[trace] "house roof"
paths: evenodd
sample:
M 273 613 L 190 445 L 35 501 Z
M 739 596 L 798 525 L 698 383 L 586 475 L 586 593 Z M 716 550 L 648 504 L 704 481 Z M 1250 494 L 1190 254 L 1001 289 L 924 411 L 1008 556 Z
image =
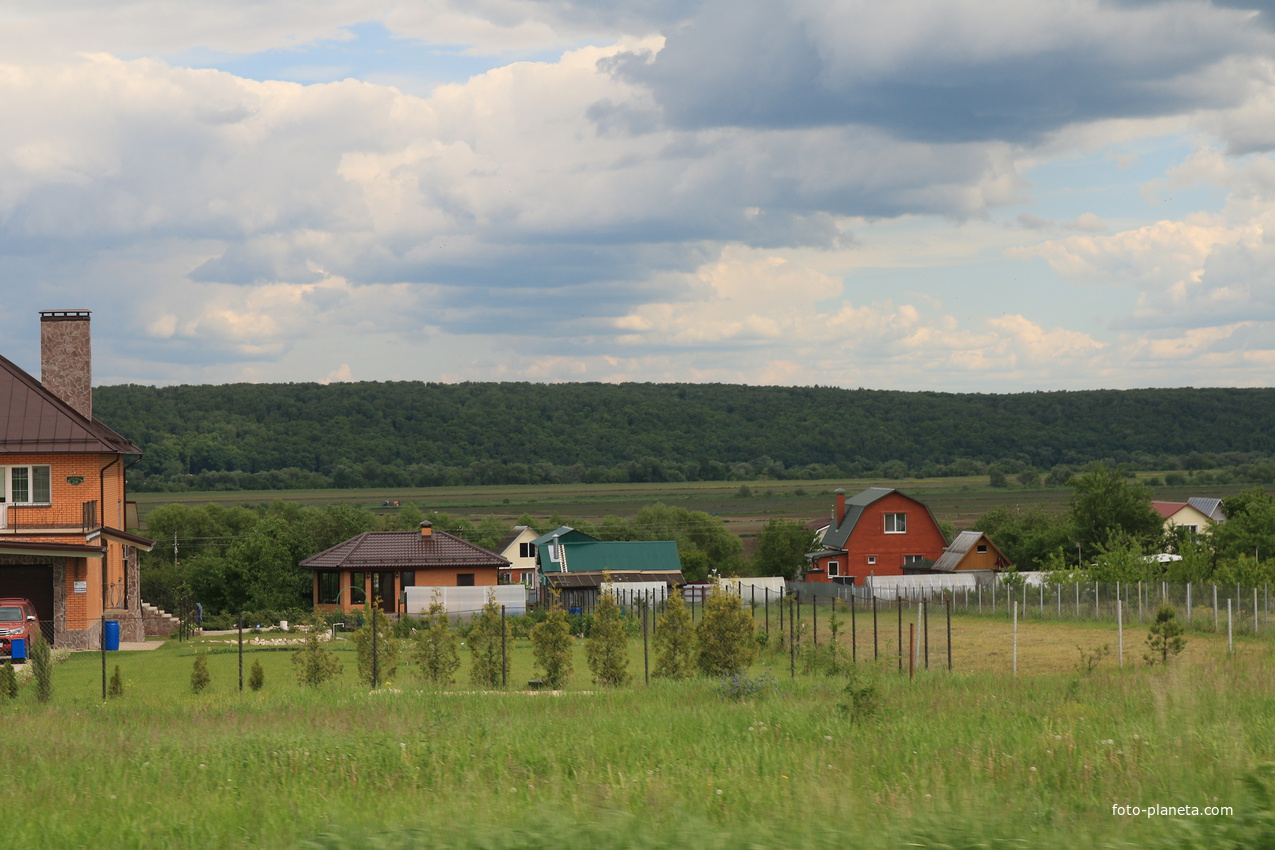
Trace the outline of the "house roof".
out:
M 532 543 L 538 547 L 559 540 L 563 542 L 582 541 L 595 541 L 598 539 L 584 533 L 564 525 L 535 539 Z
M 928 507 L 918 500 L 892 488 L 872 487 L 846 500 L 846 512 L 840 523 L 830 526 L 820 542 L 824 549 L 834 553 L 843 551 L 857 524 L 867 508 L 874 503 L 892 494 L 896 494 L 914 503 L 925 510 L 937 528 L 937 523 Z
M 1222 499 L 1206 497 L 1192 497 L 1186 502 L 1192 507 L 1199 511 L 1206 516 L 1215 521 L 1225 521 L 1225 515 L 1222 509 Z
M 299 568 L 313 570 L 334 570 L 338 569 L 369 570 L 382 567 L 397 569 L 427 569 L 459 566 L 500 568 L 510 565 L 509 561 L 503 557 L 445 532 L 435 530 L 427 538 L 417 531 L 365 532 L 302 561 Z
M 936 572 L 951 572 L 956 570 L 964 559 L 975 547 L 980 541 L 984 541 L 994 549 L 999 557 L 1003 559 L 1003 554 L 986 536 L 983 532 L 967 530 L 960 532 L 957 536 L 933 564 L 931 569 Z
M 142 454 L 138 447 L 97 420 L 86 418 L 55 395 L 33 377 L 4 357 L 0 357 L 0 454 L 87 453 Z
M 502 538 L 494 548 L 494 552 L 503 553 L 518 539 L 521 534 L 530 528 L 524 525 L 517 525 Z
M 559 545 L 565 553 L 567 569 L 563 571 L 552 561 L 540 560 L 541 572 L 547 576 L 561 572 L 575 573 L 608 571 L 614 573 L 637 572 L 681 572 L 680 560 L 675 541 L 601 541 L 588 539 L 579 541 L 561 541 Z
M 1165 518 L 1171 517 L 1183 509 L 1189 506 L 1187 502 L 1152 501 L 1152 505 L 1159 515 Z

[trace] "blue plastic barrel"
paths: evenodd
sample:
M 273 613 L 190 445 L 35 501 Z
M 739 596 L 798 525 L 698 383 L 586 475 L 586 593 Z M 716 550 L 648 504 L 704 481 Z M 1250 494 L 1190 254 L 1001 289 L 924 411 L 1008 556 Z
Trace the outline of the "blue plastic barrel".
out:
M 105 623 L 105 649 L 108 651 L 114 651 L 119 650 L 120 640 L 120 622 L 108 620 Z
M 27 657 L 26 640 L 22 638 L 14 638 L 11 642 L 11 658 L 15 661 L 21 660 L 25 661 Z

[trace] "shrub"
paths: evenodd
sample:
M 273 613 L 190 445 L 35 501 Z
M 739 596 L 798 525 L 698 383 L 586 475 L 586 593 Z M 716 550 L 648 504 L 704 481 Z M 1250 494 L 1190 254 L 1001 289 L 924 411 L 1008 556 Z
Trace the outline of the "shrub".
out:
M 1146 641 L 1149 651 L 1143 657 L 1150 666 L 1156 663 L 1167 664 L 1170 657 L 1178 654 L 1184 649 L 1186 641 L 1182 635 L 1185 630 L 1184 624 L 1178 619 L 1175 609 L 1167 603 L 1160 607 L 1150 628 Z
M 29 649 L 29 659 L 36 684 L 36 695 L 39 702 L 46 703 L 52 698 L 53 692 L 52 657 L 51 648 L 41 633 L 37 633 L 31 642 Z
M 124 692 L 124 686 L 119 665 L 115 665 L 114 670 L 109 682 L 108 689 L 108 695 L 112 697 L 122 696 Z
M 719 584 L 715 583 L 705 603 L 702 616 L 696 630 L 698 647 L 697 662 L 699 669 L 706 675 L 716 677 L 727 676 L 744 671 L 755 661 L 758 651 L 752 618 L 744 608 L 741 599 Z
M 695 627 L 682 595 L 678 590 L 669 597 L 665 611 L 658 620 L 655 632 L 656 660 L 654 674 L 657 678 L 686 679 L 694 674 L 696 662 L 696 642 Z
M 777 690 L 777 680 L 769 670 L 755 677 L 751 677 L 746 673 L 735 673 L 721 680 L 716 687 L 717 695 L 722 698 L 742 701 L 772 693 Z
M 586 645 L 586 660 L 596 683 L 603 686 L 619 686 L 629 682 L 628 664 L 628 640 L 622 620 L 622 616 L 613 591 L 609 589 L 600 594 L 593 616 L 592 626 Z
M 321 643 L 316 633 L 307 634 L 304 644 L 293 653 L 291 661 L 295 666 L 295 671 L 298 683 L 313 687 L 318 687 L 342 674 L 342 667 L 336 656 Z
M 206 690 L 210 683 L 210 675 L 207 666 L 207 653 L 203 651 L 197 651 L 194 659 L 190 681 L 191 688 L 194 693 L 199 694 Z
M 365 624 L 355 631 L 352 638 L 356 649 L 359 680 L 373 687 L 392 678 L 396 674 L 399 657 L 398 641 L 393 637 L 388 618 L 377 604 L 372 604 Z M 375 641 L 372 633 L 375 627 Z
M 0 668 L 0 697 L 5 697 L 11 699 L 17 698 L 18 690 L 18 685 L 16 673 L 11 661 L 6 661 Z
M 865 673 L 860 665 L 852 665 L 849 672 L 847 684 L 842 693 L 842 699 L 838 704 L 838 708 L 852 723 L 865 721 L 876 716 L 881 708 L 882 698 L 877 682 L 877 672 Z
M 421 628 L 416 632 L 412 649 L 412 656 L 420 672 L 421 677 L 436 684 L 445 685 L 453 683 L 455 674 L 460 665 L 456 636 L 445 608 L 435 595 Z
M 259 660 L 255 660 L 251 669 L 248 683 L 251 690 L 257 692 L 263 688 L 265 679 L 264 672 Z
M 533 645 L 533 654 L 538 666 L 543 672 L 544 682 L 553 689 L 558 689 L 566 684 L 572 673 L 572 646 L 573 640 L 566 614 L 556 598 L 545 619 L 532 627 L 530 635 Z
M 487 601 L 471 625 L 468 639 L 472 655 L 471 682 L 476 686 L 493 688 L 501 686 L 508 673 L 508 658 L 504 650 L 510 636 L 507 624 L 502 621 L 501 610 L 495 601 L 494 595 L 489 595 Z

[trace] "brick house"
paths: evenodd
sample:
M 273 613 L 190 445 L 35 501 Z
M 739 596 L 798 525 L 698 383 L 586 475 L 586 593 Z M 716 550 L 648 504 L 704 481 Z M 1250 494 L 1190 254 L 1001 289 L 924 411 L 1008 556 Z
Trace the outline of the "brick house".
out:
M 499 572 L 509 570 L 510 560 L 446 532 L 435 531 L 427 520 L 421 523 L 419 531 L 383 532 L 365 532 L 302 561 L 298 567 L 313 573 L 313 602 L 317 610 L 348 612 L 370 600 L 380 600 L 380 608 L 388 614 L 401 613 L 401 599 L 404 588 L 419 586 L 450 587 L 497 586 Z
M 821 548 L 806 555 L 809 565 L 804 580 L 808 582 L 837 582 L 860 585 L 869 576 L 895 576 L 928 571 L 944 552 L 948 543 L 931 511 L 923 503 L 896 490 L 885 488 L 870 488 L 847 500 L 845 490 L 837 489 L 834 516 L 822 538 Z
M 33 601 L 45 635 L 56 646 L 75 649 L 100 648 L 103 619 L 119 621 L 122 641 L 144 640 L 137 551 L 150 549 L 154 542 L 126 531 L 125 469 L 142 455 L 138 447 L 92 417 L 90 311 L 41 311 L 41 380 L 37 380 L 6 358 L 0 357 L 0 596 L 24 597 Z

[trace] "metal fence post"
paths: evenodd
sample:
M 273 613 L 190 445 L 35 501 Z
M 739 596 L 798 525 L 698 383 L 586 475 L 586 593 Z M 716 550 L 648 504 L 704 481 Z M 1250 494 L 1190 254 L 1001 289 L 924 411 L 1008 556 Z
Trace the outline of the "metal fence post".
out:
M 243 690 L 243 646 L 242 635 L 243 615 L 241 611 L 239 616 L 238 625 L 238 689 L 241 694 Z
M 508 664 L 507 647 L 506 606 L 502 604 L 501 609 L 501 649 L 502 657 L 501 682 L 502 688 L 507 687 Z
M 106 646 L 107 642 L 105 613 L 102 614 L 101 621 L 101 668 L 102 690 L 102 699 L 104 703 L 107 699 L 107 675 Z

